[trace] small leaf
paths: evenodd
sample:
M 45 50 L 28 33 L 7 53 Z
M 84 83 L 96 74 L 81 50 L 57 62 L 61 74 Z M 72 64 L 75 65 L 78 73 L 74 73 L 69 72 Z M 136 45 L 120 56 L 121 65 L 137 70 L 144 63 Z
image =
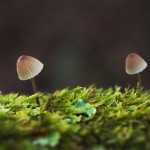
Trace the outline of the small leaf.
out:
M 94 108 L 92 108 L 87 110 L 83 113 L 85 114 L 89 117 L 93 116 L 96 112 L 96 109 Z
M 82 99 L 78 99 L 77 103 L 71 107 L 78 108 L 83 108 L 87 106 L 83 101 Z
M 46 146 L 55 147 L 59 142 L 60 137 L 60 133 L 58 132 L 54 132 L 52 133 L 48 136 L 38 139 L 34 141 L 33 142 L 34 145 Z
M 78 109 L 84 108 L 83 113 L 84 114 L 85 114 L 89 117 L 93 116 L 96 112 L 96 108 L 94 108 L 91 106 L 93 105 L 91 105 L 88 103 L 83 103 L 85 102 L 81 99 L 78 99 L 77 103 L 71 107 Z M 93 108 L 89 108 L 91 107 Z

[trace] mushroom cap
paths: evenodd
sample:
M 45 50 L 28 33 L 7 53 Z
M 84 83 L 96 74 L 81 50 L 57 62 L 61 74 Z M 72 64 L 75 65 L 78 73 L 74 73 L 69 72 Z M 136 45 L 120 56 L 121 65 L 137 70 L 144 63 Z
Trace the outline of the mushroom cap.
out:
M 18 58 L 16 66 L 17 66 L 17 73 L 20 80 L 27 80 L 33 78 L 40 73 L 43 68 L 44 65 L 38 60 L 36 58 L 29 56 L 23 55 Z
M 146 62 L 142 57 L 135 53 L 130 53 L 127 57 L 125 63 L 125 69 L 127 73 L 131 75 L 136 74 L 141 72 L 147 67 L 147 63 Z

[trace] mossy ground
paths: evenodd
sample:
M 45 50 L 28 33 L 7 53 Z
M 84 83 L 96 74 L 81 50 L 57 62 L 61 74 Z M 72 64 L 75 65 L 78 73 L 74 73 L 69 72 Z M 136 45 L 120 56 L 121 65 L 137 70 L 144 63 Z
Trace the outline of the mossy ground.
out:
M 12 93 L 4 95 L 0 94 L 0 150 L 11 150 L 9 149 L 18 150 L 45 150 L 49 149 L 54 150 L 123 150 L 149 150 L 150 148 L 150 91 L 145 91 L 139 92 L 133 89 L 126 88 L 122 93 L 119 87 L 105 89 L 92 87 L 86 88 L 78 87 L 74 89 L 65 89 L 52 94 L 48 93 L 40 93 L 30 96 L 16 94 Z M 38 96 L 41 103 L 41 108 L 37 107 L 36 100 Z

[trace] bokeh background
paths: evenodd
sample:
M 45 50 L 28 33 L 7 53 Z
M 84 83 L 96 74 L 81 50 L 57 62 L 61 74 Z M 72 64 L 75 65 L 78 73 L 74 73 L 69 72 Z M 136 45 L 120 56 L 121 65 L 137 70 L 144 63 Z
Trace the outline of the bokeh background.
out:
M 125 73 L 124 64 L 126 56 L 131 52 L 135 52 L 139 54 L 150 64 L 149 60 L 150 54 L 150 16 L 149 1 L 135 0 L 107 0 L 103 1 L 97 0 L 20 0 L 11 1 L 13 0 L 0 0 L 0 90 L 5 93 L 12 92 L 17 92 L 29 94 L 32 93 L 30 81 L 20 81 L 17 76 L 16 69 L 16 61 L 21 54 L 30 55 L 39 59 L 45 65 L 43 71 L 35 78 L 39 91 L 50 92 L 67 87 L 73 88 L 77 86 L 88 86 L 95 83 L 97 87 L 102 87 L 106 88 L 110 86 L 119 85 L 124 87 L 130 84 L 135 85 L 137 81 L 136 76 L 130 76 Z M 145 88 L 150 88 L 150 83 L 149 78 L 150 74 L 150 70 L 148 67 L 142 74 L 143 84 Z

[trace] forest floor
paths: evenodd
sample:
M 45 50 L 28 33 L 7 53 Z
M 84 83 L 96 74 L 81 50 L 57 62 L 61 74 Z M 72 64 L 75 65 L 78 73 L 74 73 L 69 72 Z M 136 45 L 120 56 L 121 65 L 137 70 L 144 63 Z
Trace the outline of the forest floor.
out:
M 139 91 L 132 88 L 121 89 L 121 87 L 107 88 L 109 89 L 98 88 L 91 86 L 89 87 L 79 87 L 72 89 L 67 88 L 53 93 L 40 93 L 40 92 L 30 96 L 26 95 L 21 95 L 16 93 L 0 94 L 0 150 L 49 150 L 47 149 L 56 150 L 142 150 L 149 150 L 150 148 L 150 91 L 143 90 L 139 92 Z M 36 104 L 36 99 L 39 98 L 41 104 L 40 107 Z

